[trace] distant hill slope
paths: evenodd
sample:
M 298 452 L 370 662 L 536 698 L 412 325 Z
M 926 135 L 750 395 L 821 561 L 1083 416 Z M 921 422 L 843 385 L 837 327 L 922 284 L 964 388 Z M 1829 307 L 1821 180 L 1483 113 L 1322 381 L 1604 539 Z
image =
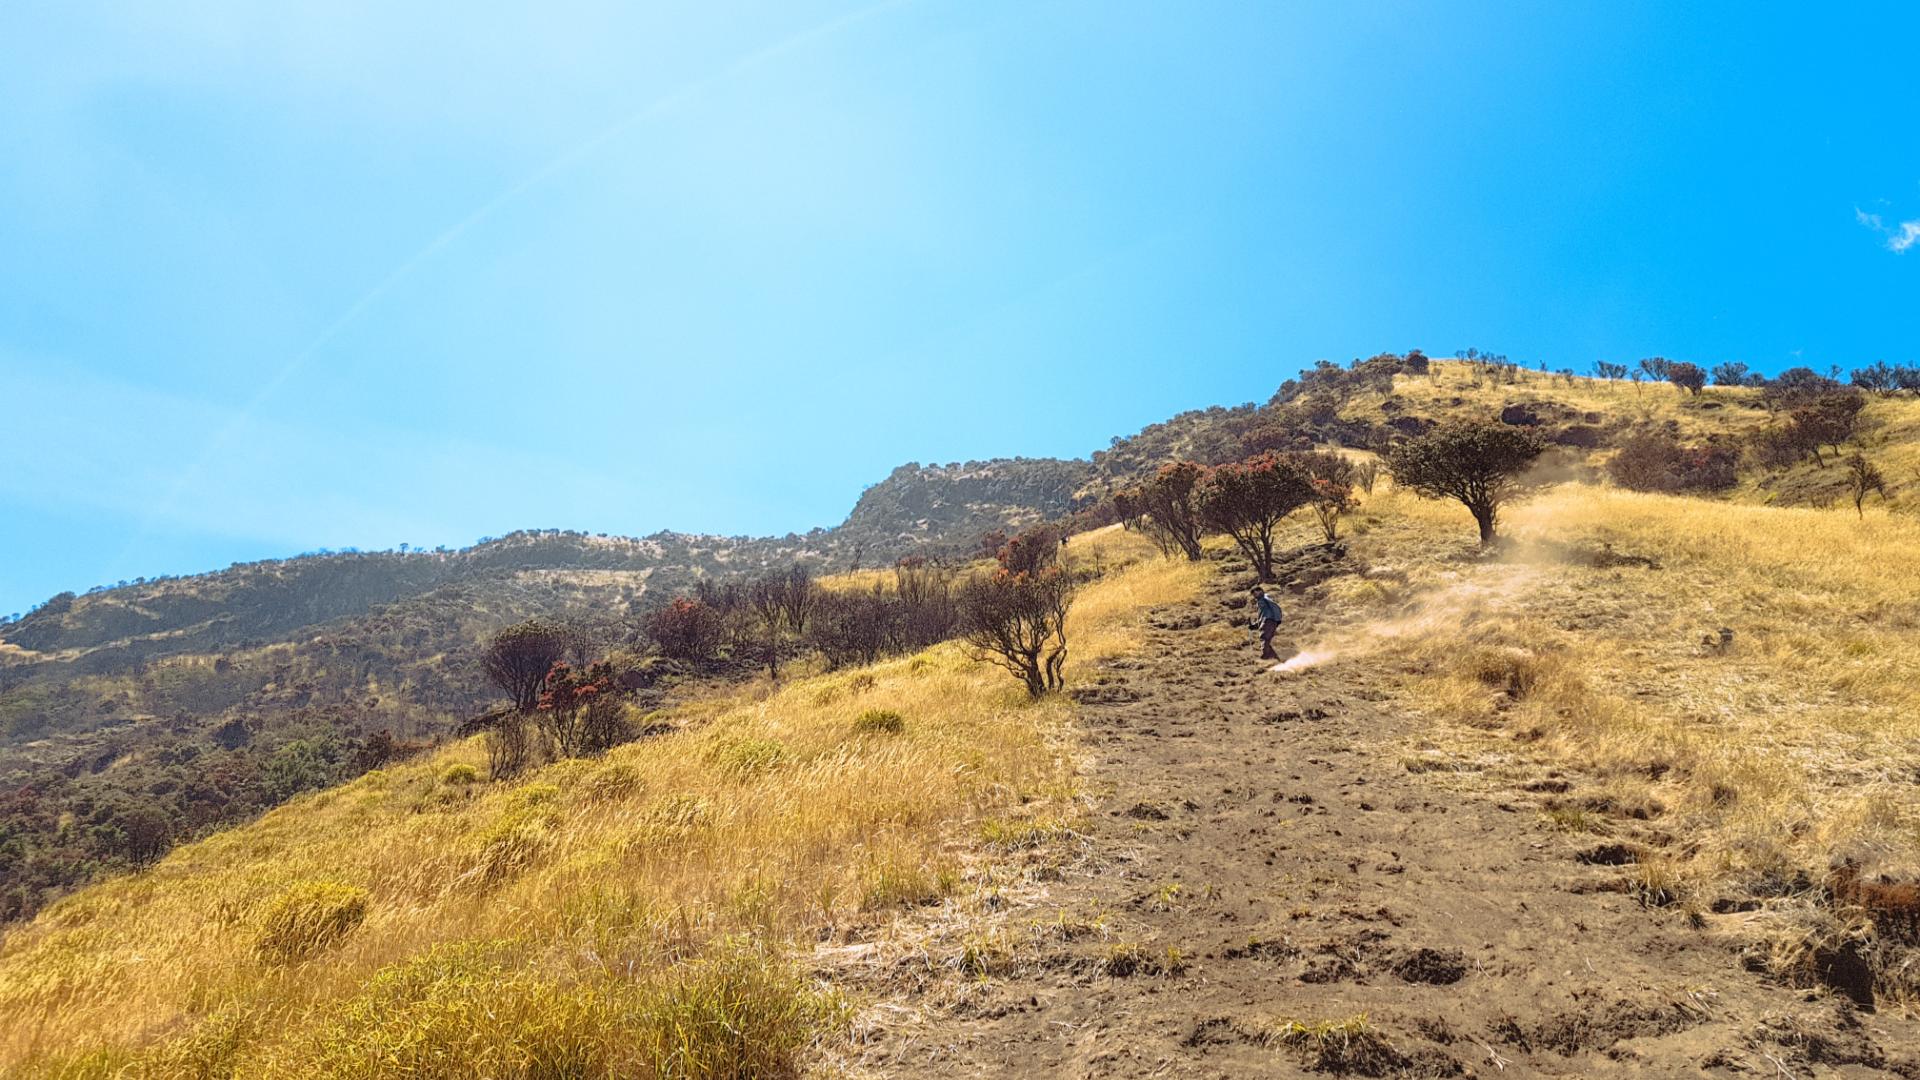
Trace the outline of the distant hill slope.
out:
M 832 536 L 838 545 L 860 544 L 886 555 L 916 545 L 964 543 L 995 529 L 1015 529 L 1035 522 L 1064 516 L 1076 508 L 1075 497 L 1094 473 L 1091 464 L 1082 460 L 1016 458 L 960 464 L 922 466 L 916 463 L 900 466 L 884 481 L 865 490 L 845 523 Z

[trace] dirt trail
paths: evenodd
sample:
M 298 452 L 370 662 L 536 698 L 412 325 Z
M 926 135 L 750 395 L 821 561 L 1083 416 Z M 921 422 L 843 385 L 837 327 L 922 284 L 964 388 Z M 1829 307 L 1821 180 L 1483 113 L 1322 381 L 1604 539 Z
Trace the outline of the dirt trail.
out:
M 1082 858 L 1012 905 L 1001 924 L 1023 931 L 1011 956 L 984 981 L 947 980 L 881 1009 L 863 1031 L 854 1072 L 886 1076 L 1240 1077 L 1253 1076 L 1920 1076 L 1920 1027 L 1890 1011 L 1860 1012 L 1842 998 L 1771 986 L 1742 969 L 1729 935 L 1690 927 L 1680 912 L 1649 910 L 1619 889 L 1624 874 L 1586 839 L 1554 833 L 1540 822 L 1541 800 L 1580 783 L 1578 777 L 1541 773 L 1506 796 L 1463 795 L 1407 768 L 1405 742 L 1415 722 L 1363 665 L 1335 660 L 1290 676 L 1271 675 L 1246 645 L 1229 565 L 1203 600 L 1152 614 L 1144 654 L 1118 663 L 1079 696 L 1098 800 Z M 1312 592 L 1289 603 L 1290 630 L 1312 629 Z M 1365 1013 L 1365 1029 L 1284 1034 Z

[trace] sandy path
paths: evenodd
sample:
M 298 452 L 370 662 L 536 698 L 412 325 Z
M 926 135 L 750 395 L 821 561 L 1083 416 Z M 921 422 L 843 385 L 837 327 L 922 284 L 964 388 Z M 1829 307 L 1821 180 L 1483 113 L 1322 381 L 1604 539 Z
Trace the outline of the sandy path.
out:
M 1082 721 L 1099 798 L 1084 859 L 1015 905 L 1003 926 L 1042 926 L 990 980 L 926 987 L 865 1025 L 854 1071 L 887 1076 L 1239 1077 L 1332 1074 L 1375 1076 L 1920 1076 L 1920 1027 L 1890 1012 L 1858 1012 L 1844 1000 L 1771 986 L 1742 969 L 1727 933 L 1690 927 L 1680 913 L 1647 909 L 1619 890 L 1620 868 L 1580 861 L 1581 840 L 1547 830 L 1536 811 L 1546 794 L 1579 787 L 1577 775 L 1541 774 L 1504 795 L 1461 795 L 1406 767 L 1404 746 L 1413 722 L 1362 664 L 1335 661 L 1285 678 L 1264 671 L 1239 629 L 1230 566 L 1211 596 L 1152 616 L 1145 654 L 1113 665 L 1102 684 L 1082 690 Z M 1367 1014 L 1367 1035 L 1275 1038 L 1288 1020 L 1308 1026 Z M 1312 628 L 1312 592 L 1288 605 L 1293 630 Z M 1131 972 L 1123 943 L 1140 946 Z M 1084 925 L 1104 911 L 1103 929 Z

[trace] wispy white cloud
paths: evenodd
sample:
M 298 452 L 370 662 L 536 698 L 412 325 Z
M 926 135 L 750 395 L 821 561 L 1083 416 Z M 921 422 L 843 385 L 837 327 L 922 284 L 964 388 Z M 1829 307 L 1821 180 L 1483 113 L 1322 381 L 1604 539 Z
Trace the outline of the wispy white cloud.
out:
M 1920 243 L 1920 219 L 1901 222 L 1894 226 L 1888 226 L 1881 215 L 1856 208 L 1856 219 L 1859 224 L 1885 236 L 1885 247 L 1896 254 L 1903 253 Z

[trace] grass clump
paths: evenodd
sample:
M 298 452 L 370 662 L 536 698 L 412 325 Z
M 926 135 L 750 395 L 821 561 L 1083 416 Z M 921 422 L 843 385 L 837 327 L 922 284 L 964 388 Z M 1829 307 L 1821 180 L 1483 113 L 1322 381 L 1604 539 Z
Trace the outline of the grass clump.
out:
M 786 748 L 779 740 L 767 738 L 741 737 L 716 744 L 711 753 L 713 759 L 724 771 L 739 776 L 748 776 L 769 771 L 778 766 L 787 756 Z
M 1034 848 L 1070 835 L 1071 831 L 1065 823 L 1057 820 L 1044 820 L 1024 819 L 1018 820 L 992 819 L 982 823 L 980 830 L 981 841 L 989 850 L 1004 853 Z
M 958 880 L 956 875 L 930 868 L 919 860 L 899 851 L 888 851 L 868 859 L 863 868 L 861 884 L 861 906 L 870 909 L 938 903 Z
M 854 728 L 856 732 L 864 734 L 899 734 L 905 730 L 905 719 L 899 712 L 888 709 L 870 709 L 861 713 L 854 721 Z
M 264 962 L 282 964 L 303 960 L 336 943 L 359 926 L 366 916 L 369 895 L 365 889 L 328 881 L 301 881 L 283 892 L 264 912 L 254 942 L 254 951 Z
M 642 1077 L 707 1078 L 786 1075 L 829 1009 L 783 961 L 762 950 L 727 943 L 696 962 L 664 968 L 632 980 L 591 973 L 576 975 L 531 969 L 520 962 L 521 945 L 481 941 L 445 946 L 377 973 L 360 993 L 337 1007 L 310 1036 L 307 1076 L 328 1080 L 373 1080 L 396 1075 L 431 1080 L 484 1076 L 515 1080 L 555 1077 Z
M 1124 978 L 1139 975 L 1171 976 L 1184 973 L 1189 965 L 1186 954 L 1177 947 L 1169 946 L 1158 954 L 1142 944 L 1122 940 L 1108 946 L 1101 960 L 1101 970 L 1111 978 Z
M 478 771 L 473 765 L 463 762 L 457 762 L 447 767 L 441 774 L 440 779 L 442 784 L 453 786 L 463 786 L 470 785 L 478 781 L 479 777 Z
M 498 884 L 528 869 L 548 854 L 555 846 L 554 827 L 558 816 L 552 811 L 541 807 L 537 801 L 532 805 L 521 805 L 510 809 L 476 834 L 472 840 L 476 852 L 465 878 L 487 885 Z

